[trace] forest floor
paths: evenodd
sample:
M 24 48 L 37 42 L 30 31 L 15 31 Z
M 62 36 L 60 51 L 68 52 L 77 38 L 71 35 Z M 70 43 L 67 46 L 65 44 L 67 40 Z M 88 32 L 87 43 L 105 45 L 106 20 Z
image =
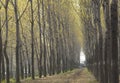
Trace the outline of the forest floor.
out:
M 38 79 L 37 77 L 35 80 L 29 80 L 31 79 L 27 80 L 22 80 L 21 83 L 98 83 L 95 79 L 93 75 L 92 76 L 90 72 L 87 72 L 89 71 L 85 68 L 83 69 L 77 69 L 70 71 L 69 71 L 65 73 L 57 74 L 59 75 L 50 76 Z

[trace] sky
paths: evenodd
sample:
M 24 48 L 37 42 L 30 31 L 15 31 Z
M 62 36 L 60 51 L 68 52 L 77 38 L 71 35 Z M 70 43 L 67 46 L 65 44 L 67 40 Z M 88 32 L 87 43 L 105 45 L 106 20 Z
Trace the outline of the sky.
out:
M 85 60 L 85 55 L 83 51 L 81 51 L 80 54 L 80 63 L 85 61 L 86 59 Z

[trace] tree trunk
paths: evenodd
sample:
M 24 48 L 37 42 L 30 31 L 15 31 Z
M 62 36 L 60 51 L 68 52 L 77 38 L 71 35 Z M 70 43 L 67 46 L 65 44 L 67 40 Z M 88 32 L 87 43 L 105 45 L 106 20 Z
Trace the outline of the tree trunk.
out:
M 4 55 L 2 58 L 2 80 L 5 80 L 5 66 Z
M 10 80 L 9 73 L 9 58 L 7 54 L 7 50 L 8 36 L 8 2 L 10 2 L 6 0 L 5 14 L 6 18 L 5 17 L 6 23 L 6 37 L 4 47 L 4 54 L 6 62 L 6 77 L 7 83 L 11 82 L 10 81 L 9 78 Z
M 46 31 L 45 27 L 46 29 L 45 18 L 45 9 L 44 5 L 45 7 L 44 0 L 42 0 L 42 16 L 43 28 L 43 41 L 44 47 L 43 45 L 44 49 L 43 53 L 44 59 L 44 63 L 43 61 L 44 65 L 44 68 L 43 73 L 46 78 L 47 73 L 46 70 L 46 33 L 45 35 Z
M 1 78 L 2 80 L 1 76 L 2 77 L 1 72 L 2 68 L 1 70 L 2 58 L 3 57 L 2 50 L 2 33 L 1 20 L 1 15 L 0 17 L 0 83 L 1 83 Z
M 33 13 L 34 15 L 33 8 L 33 0 L 30 0 L 31 8 L 31 47 L 32 51 L 31 49 L 32 53 L 31 59 L 32 61 L 31 60 L 32 65 L 31 63 L 32 67 L 32 79 L 35 79 L 35 75 L 33 74 L 35 74 L 34 67 L 34 28 L 33 30 L 34 26 L 34 17 Z
M 37 0 L 38 8 L 38 21 L 39 33 L 40 45 L 40 52 L 39 57 L 40 55 L 39 64 L 39 71 L 38 69 L 39 73 L 39 76 L 41 79 L 42 75 L 42 32 L 41 25 L 41 21 L 40 17 L 41 19 L 40 14 L 40 2 L 41 1 Z
M 119 83 L 119 78 L 118 65 L 118 0 L 113 0 L 111 4 L 111 23 L 112 37 L 112 83 Z
M 16 83 L 20 83 L 20 77 L 19 64 L 19 58 L 20 48 L 19 50 L 20 42 L 20 34 L 19 25 L 18 12 L 18 5 L 17 4 L 18 0 L 14 0 L 14 11 L 15 15 L 16 27 Z

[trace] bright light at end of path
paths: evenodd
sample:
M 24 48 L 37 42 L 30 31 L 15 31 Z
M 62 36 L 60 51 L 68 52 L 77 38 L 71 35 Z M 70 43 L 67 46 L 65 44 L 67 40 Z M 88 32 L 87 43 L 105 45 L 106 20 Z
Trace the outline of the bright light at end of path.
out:
M 85 55 L 83 51 L 81 51 L 80 54 L 80 63 L 82 63 L 86 61 L 86 59 Z

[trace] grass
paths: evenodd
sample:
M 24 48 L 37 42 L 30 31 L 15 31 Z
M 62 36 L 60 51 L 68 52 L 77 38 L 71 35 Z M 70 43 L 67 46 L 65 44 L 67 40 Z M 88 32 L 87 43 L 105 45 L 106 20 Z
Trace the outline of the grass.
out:
M 11 78 L 10 81 L 10 83 L 15 83 L 15 79 Z M 2 83 L 6 83 L 6 80 L 2 80 Z

